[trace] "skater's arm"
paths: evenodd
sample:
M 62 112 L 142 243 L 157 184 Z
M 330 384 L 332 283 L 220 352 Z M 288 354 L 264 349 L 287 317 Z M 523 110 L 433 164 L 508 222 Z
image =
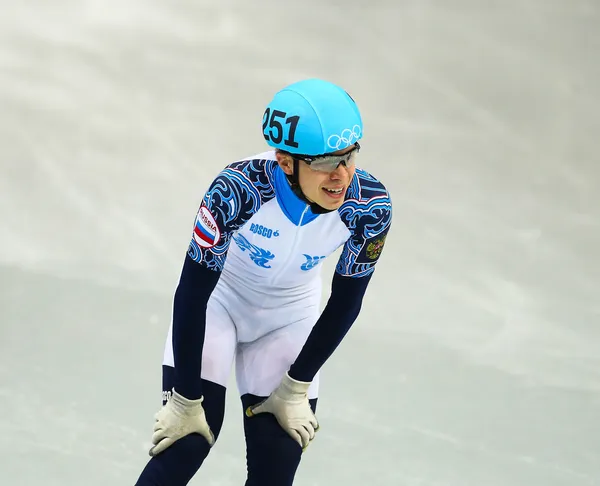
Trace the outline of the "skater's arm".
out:
M 206 311 L 209 298 L 218 281 L 221 272 L 209 269 L 193 260 L 190 256 L 186 255 L 179 283 L 175 292 L 173 307 L 173 331 L 172 340 L 175 370 L 174 387 L 177 392 L 189 399 L 199 399 L 202 395 L 200 375 L 206 323 Z
M 352 234 L 345 244 L 332 281 L 331 294 L 326 306 L 310 334 L 298 357 L 291 367 L 289 373 L 291 377 L 299 381 L 311 382 L 317 372 L 329 358 L 341 342 L 359 315 L 364 296 L 382 251 L 386 238 L 391 226 L 392 210 L 390 196 L 381 185 L 373 197 L 356 205 L 354 211 L 344 211 L 346 222 Z
M 246 175 L 256 169 L 249 162 L 236 164 L 226 167 L 213 182 L 206 193 L 197 214 L 190 243 L 174 298 L 173 309 L 173 348 L 175 369 L 174 386 L 177 392 L 189 399 L 197 399 L 202 396 L 201 377 L 202 353 L 205 335 L 207 302 L 219 279 L 226 260 L 233 233 L 249 220 L 260 206 L 262 198 L 260 190 L 254 187 Z

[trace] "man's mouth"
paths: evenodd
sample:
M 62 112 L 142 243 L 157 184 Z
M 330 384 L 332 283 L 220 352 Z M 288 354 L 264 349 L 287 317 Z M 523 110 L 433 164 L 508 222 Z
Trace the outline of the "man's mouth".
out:
M 344 192 L 345 188 L 343 187 L 339 187 L 337 188 L 323 188 L 324 191 L 328 196 L 336 198 L 341 196 Z

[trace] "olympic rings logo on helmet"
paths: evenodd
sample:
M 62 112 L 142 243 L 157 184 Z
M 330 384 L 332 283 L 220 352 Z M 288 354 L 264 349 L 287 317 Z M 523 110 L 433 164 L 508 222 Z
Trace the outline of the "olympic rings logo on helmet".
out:
M 358 125 L 354 125 L 352 129 L 344 129 L 340 135 L 334 134 L 329 137 L 327 141 L 328 147 L 334 150 L 339 150 L 347 147 L 359 140 L 362 134 L 361 127 Z

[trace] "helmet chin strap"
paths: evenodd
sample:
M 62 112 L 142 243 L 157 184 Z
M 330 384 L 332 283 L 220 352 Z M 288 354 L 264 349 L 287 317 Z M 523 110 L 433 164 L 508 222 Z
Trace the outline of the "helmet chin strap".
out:
M 286 178 L 287 178 L 290 184 L 292 190 L 297 197 L 306 202 L 310 206 L 311 210 L 314 214 L 321 214 L 328 213 L 334 211 L 333 209 L 328 209 L 324 208 L 316 203 L 309 200 L 304 194 L 300 186 L 299 179 L 299 161 L 297 158 L 293 158 L 293 173 L 290 175 L 286 174 Z

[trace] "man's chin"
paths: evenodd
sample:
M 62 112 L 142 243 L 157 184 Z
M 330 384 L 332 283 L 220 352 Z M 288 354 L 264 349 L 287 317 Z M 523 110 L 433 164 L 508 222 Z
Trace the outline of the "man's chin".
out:
M 345 201 L 341 200 L 336 202 L 328 201 L 320 201 L 318 204 L 322 207 L 328 210 L 335 210 L 339 208 L 343 203 Z

